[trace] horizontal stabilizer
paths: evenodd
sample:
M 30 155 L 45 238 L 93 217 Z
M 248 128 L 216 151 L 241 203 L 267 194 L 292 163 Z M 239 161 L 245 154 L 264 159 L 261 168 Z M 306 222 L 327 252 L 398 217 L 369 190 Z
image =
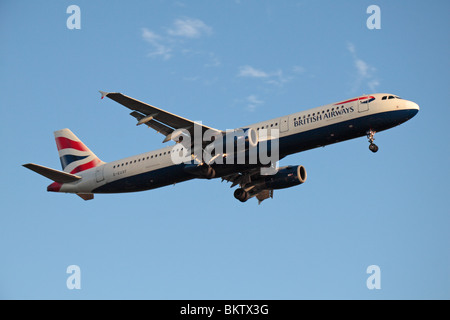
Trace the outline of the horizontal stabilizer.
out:
M 31 163 L 27 164 L 22 165 L 31 170 L 56 182 L 61 183 L 67 183 L 76 181 L 81 179 L 81 177 L 76 175 L 57 170 Z

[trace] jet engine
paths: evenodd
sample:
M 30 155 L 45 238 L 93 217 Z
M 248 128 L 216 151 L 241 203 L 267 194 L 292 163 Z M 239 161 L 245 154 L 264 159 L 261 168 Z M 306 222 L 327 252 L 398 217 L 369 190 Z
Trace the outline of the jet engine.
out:
M 299 185 L 305 182 L 307 178 L 307 174 L 306 170 L 303 166 L 299 165 L 297 166 L 288 166 L 280 168 L 276 174 L 263 177 L 259 180 L 257 180 L 253 183 L 257 189 L 272 189 L 274 190 L 287 188 Z
M 307 177 L 306 169 L 303 166 L 300 165 L 296 166 L 288 166 L 280 168 L 277 173 L 273 175 L 263 176 L 235 190 L 234 195 L 235 198 L 242 202 L 246 202 L 250 198 L 254 196 L 258 196 L 259 193 L 265 190 L 271 190 L 282 189 L 291 187 L 302 184 L 306 181 Z M 257 199 L 261 201 L 266 198 L 261 199 Z

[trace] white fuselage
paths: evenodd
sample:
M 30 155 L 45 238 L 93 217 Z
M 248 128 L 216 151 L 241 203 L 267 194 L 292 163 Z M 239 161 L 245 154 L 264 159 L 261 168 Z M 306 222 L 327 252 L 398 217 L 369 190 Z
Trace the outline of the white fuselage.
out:
M 418 112 L 419 108 L 416 103 L 399 98 L 391 94 L 373 94 L 367 96 L 355 98 L 295 113 L 285 116 L 254 124 L 243 128 L 252 128 L 257 131 L 267 129 L 270 137 L 270 130 L 278 129 L 281 157 L 294 153 L 322 146 L 363 136 L 370 130 L 379 131 L 389 129 L 410 119 Z M 79 193 L 115 193 L 147 190 L 192 179 L 197 177 L 183 171 L 183 164 L 173 164 L 171 152 L 179 152 L 182 147 L 181 143 L 175 145 L 108 163 L 79 173 L 82 178 L 78 181 L 61 185 L 60 192 Z M 226 173 L 233 172 L 233 168 L 227 169 Z M 240 172 L 237 166 L 235 171 Z

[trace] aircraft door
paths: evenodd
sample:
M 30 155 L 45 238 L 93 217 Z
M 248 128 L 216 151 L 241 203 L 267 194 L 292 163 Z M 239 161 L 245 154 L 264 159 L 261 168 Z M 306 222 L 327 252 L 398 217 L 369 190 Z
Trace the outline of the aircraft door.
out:
M 285 117 L 280 119 L 280 132 L 285 132 L 289 130 L 289 117 Z
M 358 106 L 358 112 L 367 112 L 369 109 L 369 100 L 367 99 L 363 99 L 362 101 L 360 97 L 357 102 Z
M 96 174 L 95 172 L 96 178 L 96 182 L 100 182 L 104 180 L 104 167 L 103 165 L 96 168 Z

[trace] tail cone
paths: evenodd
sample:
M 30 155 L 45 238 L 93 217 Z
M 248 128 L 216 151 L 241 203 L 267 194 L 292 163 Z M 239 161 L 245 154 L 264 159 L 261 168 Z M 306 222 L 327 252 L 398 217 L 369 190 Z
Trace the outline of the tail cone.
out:
M 55 182 L 51 184 L 47 187 L 47 191 L 50 192 L 59 192 L 61 188 L 62 184 L 57 182 Z

